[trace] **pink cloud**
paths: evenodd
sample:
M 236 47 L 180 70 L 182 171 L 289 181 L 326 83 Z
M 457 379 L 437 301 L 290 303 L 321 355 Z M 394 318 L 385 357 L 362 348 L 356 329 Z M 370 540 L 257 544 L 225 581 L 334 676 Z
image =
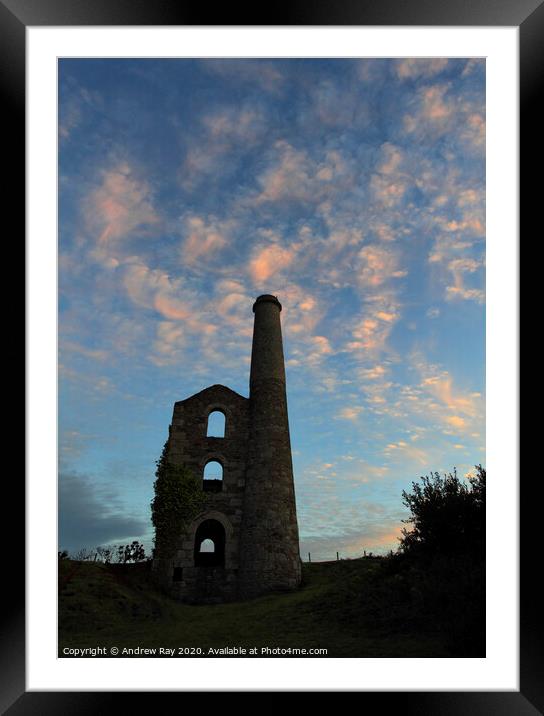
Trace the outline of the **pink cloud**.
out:
M 471 143 L 476 147 L 485 147 L 486 131 L 486 122 L 484 117 L 478 113 L 473 113 L 469 115 L 465 125 L 464 130 L 461 135 L 463 139 Z
M 261 193 L 257 199 L 258 202 L 269 201 L 275 201 L 285 198 L 299 198 L 306 199 L 309 195 L 309 187 L 311 183 L 311 173 L 312 167 L 308 157 L 304 152 L 295 150 L 291 145 L 284 141 L 279 141 L 274 145 L 278 155 L 276 163 L 259 178 L 262 189 Z
M 473 273 L 479 270 L 481 263 L 473 259 L 465 258 L 460 258 L 449 261 L 448 268 L 453 277 L 454 283 L 446 288 L 446 298 L 453 299 L 475 300 L 479 302 L 483 302 L 485 297 L 484 291 L 477 288 L 470 288 L 465 286 L 464 279 L 465 274 L 469 273 Z
M 404 159 L 404 155 L 401 149 L 386 141 L 381 148 L 383 158 L 381 162 L 377 167 L 377 171 L 383 174 L 397 174 Z
M 403 180 L 393 180 L 387 175 L 383 175 L 373 174 L 370 181 L 370 186 L 375 198 L 386 207 L 390 208 L 399 204 L 403 197 L 407 189 L 407 182 Z
M 376 358 L 376 354 L 386 349 L 387 340 L 395 324 L 400 318 L 399 306 L 393 294 L 389 292 L 383 293 L 371 293 L 366 295 L 362 311 L 364 316 L 354 324 L 351 330 L 352 340 L 347 342 L 344 348 L 347 352 L 359 353 L 363 356 Z M 363 377 L 381 377 L 386 370 L 376 366 L 376 374 Z
M 276 244 L 272 244 L 261 249 L 259 249 L 249 263 L 249 272 L 253 280 L 254 284 L 262 284 L 275 274 L 289 266 L 293 261 L 295 254 L 293 250 L 282 247 Z
M 166 294 L 156 293 L 154 300 L 154 308 L 166 318 L 177 320 L 186 320 L 190 318 L 190 312 L 186 306 L 182 302 L 175 298 Z
M 192 190 L 208 175 L 219 175 L 230 169 L 230 159 L 255 144 L 266 133 L 266 117 L 262 111 L 253 107 L 236 107 L 228 106 L 220 109 L 202 118 L 202 134 L 199 141 L 191 144 L 187 151 L 180 173 L 180 180 L 183 187 L 188 190 Z
M 406 271 L 399 269 L 397 254 L 389 249 L 379 245 L 367 245 L 360 250 L 358 254 L 359 264 L 359 280 L 362 286 L 377 287 L 392 278 L 400 278 L 406 275 Z
M 237 108 L 227 107 L 215 113 L 204 117 L 203 122 L 212 140 L 254 142 L 264 129 L 264 117 L 262 113 L 252 108 Z
M 461 417 L 456 415 L 446 416 L 446 422 L 453 427 L 459 429 L 464 428 L 466 423 L 465 419 Z
M 186 294 L 182 289 L 182 282 L 178 279 L 171 279 L 167 273 L 159 269 L 151 269 L 139 260 L 126 265 L 123 281 L 129 298 L 138 306 L 157 311 L 161 316 L 172 321 L 182 321 L 190 332 L 209 335 L 215 332 L 218 327 L 205 319 L 204 311 L 198 311 L 189 299 L 181 301 L 180 296 Z
M 75 352 L 93 360 L 95 360 L 103 362 L 110 357 L 107 351 L 100 349 L 91 349 L 72 341 L 62 341 L 59 347 L 61 353 L 64 351 Z
M 182 248 L 182 257 L 185 263 L 190 264 L 194 264 L 198 259 L 206 257 L 221 250 L 227 243 L 222 231 L 213 220 L 207 224 L 202 217 L 195 216 L 191 216 L 186 219 L 186 226 L 187 236 Z
M 423 450 L 402 440 L 395 443 L 391 443 L 387 445 L 383 452 L 386 457 L 405 462 L 408 461 L 412 461 L 422 465 L 427 465 L 429 459 L 427 453 Z
M 435 397 L 449 410 L 455 415 L 445 417 L 448 423 L 455 427 L 463 427 L 465 420 L 460 415 L 466 418 L 471 418 L 475 416 L 479 410 L 481 397 L 480 394 L 468 394 L 453 390 L 453 378 L 446 372 L 441 373 L 425 377 L 422 381 L 421 386 Z
M 426 89 L 423 91 L 423 116 L 427 119 L 433 121 L 441 121 L 449 118 L 453 110 L 453 106 L 444 100 L 444 96 L 448 89 L 448 85 L 437 85 Z
M 430 77 L 439 73 L 446 68 L 448 62 L 448 58 L 408 58 L 396 63 L 396 74 L 399 79 L 412 79 L 421 77 L 426 78 Z
M 97 241 L 99 245 L 104 245 L 112 241 L 123 238 L 136 231 L 158 222 L 159 218 L 153 206 L 150 187 L 145 181 L 135 178 L 131 169 L 127 163 L 121 163 L 116 168 L 103 172 L 101 184 L 90 194 L 85 203 L 85 217 L 89 226 L 99 231 Z
M 377 380 L 383 378 L 388 370 L 384 366 L 380 365 L 376 365 L 371 368 L 361 368 L 358 372 L 358 376 L 363 380 Z
M 363 409 L 361 406 L 355 406 L 351 407 L 346 407 L 340 410 L 335 417 L 335 419 L 340 419 L 354 421 L 356 420 Z
M 314 346 L 315 351 L 321 355 L 326 354 L 332 354 L 333 350 L 328 339 L 324 336 L 317 335 L 312 338 L 312 342 Z
M 228 80 L 233 79 L 237 84 L 241 81 L 259 85 L 259 87 L 274 93 L 278 92 L 284 84 L 284 76 L 274 65 L 263 60 L 256 61 L 251 59 L 247 60 L 246 59 L 206 59 L 201 61 L 202 66 L 205 70 L 219 75 Z
M 374 227 L 374 231 L 380 240 L 388 242 L 395 240 L 395 236 L 391 227 L 385 224 L 379 224 Z

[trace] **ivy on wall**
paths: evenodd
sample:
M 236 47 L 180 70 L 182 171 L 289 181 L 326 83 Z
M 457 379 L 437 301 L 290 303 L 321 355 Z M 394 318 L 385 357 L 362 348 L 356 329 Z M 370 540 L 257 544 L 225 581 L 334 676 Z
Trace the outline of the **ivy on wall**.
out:
M 201 481 L 197 478 L 184 466 L 174 465 L 168 461 L 168 441 L 164 446 L 160 459 L 156 462 L 157 468 L 155 473 L 156 479 L 154 483 L 155 496 L 151 502 L 152 522 L 155 529 L 155 556 L 162 558 L 170 558 L 174 556 L 180 535 L 184 532 L 187 526 L 203 509 L 205 502 Z

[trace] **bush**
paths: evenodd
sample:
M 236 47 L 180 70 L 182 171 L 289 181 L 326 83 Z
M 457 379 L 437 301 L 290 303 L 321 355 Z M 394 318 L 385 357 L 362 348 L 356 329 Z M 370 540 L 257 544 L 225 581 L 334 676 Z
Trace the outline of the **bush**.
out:
M 411 509 L 412 516 L 404 522 L 412 524 L 412 530 L 404 529 L 398 552 L 382 560 L 379 571 L 370 575 L 366 595 L 362 595 L 361 609 L 369 620 L 379 628 L 401 632 L 415 630 L 430 634 L 441 634 L 452 656 L 465 657 L 485 656 L 485 470 L 478 464 L 475 475 L 466 484 L 460 481 L 455 472 L 441 478 L 437 473 L 421 478 L 422 484 L 412 482 L 412 493 L 403 492 L 404 504 Z
M 439 555 L 449 556 L 468 555 L 483 561 L 485 550 L 485 487 L 486 471 L 481 465 L 476 465 L 476 475 L 468 478 L 468 483 L 462 482 L 458 477 L 455 471 L 441 478 L 437 472 L 421 478 L 422 484 L 412 482 L 412 493 L 402 491 L 403 503 L 410 509 L 412 516 L 403 522 L 413 524 L 411 531 L 403 527 L 400 547 L 403 552 L 430 558 Z

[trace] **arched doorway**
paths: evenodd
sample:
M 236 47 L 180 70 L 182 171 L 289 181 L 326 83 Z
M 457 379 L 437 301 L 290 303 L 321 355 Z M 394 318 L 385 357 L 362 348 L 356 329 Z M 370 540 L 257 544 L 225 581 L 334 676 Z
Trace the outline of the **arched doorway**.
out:
M 225 567 L 225 545 L 226 539 L 225 530 L 222 524 L 218 520 L 209 519 L 203 521 L 198 527 L 195 534 L 194 557 L 194 563 L 195 567 Z

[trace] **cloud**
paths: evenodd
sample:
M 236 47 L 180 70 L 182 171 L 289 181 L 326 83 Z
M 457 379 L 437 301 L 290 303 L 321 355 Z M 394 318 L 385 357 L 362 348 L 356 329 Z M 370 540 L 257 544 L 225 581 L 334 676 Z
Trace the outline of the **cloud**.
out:
M 350 269 L 353 273 L 353 282 L 356 286 L 361 300 L 361 309 L 351 322 L 349 339 L 342 344 L 341 351 L 358 355 L 362 359 L 376 360 L 376 354 L 385 349 L 388 337 L 401 316 L 401 305 L 397 295 L 396 280 L 407 275 L 407 271 L 401 268 L 398 252 L 381 244 L 366 244 L 347 262 L 346 275 Z
M 361 380 L 365 381 L 369 380 L 373 381 L 382 379 L 386 375 L 387 371 L 387 367 L 380 365 L 376 365 L 370 368 L 361 368 L 358 372 L 358 376 Z
M 75 387 L 78 391 L 82 391 L 86 401 L 95 402 L 102 402 L 115 394 L 119 395 L 116 384 L 109 375 L 98 374 L 88 369 L 82 370 L 78 367 L 76 368 L 63 362 L 59 362 L 58 368 L 60 383 L 60 390 L 66 392 L 73 389 Z
M 332 336 L 322 330 L 321 324 L 326 312 L 326 308 L 323 302 L 313 293 L 294 283 L 290 282 L 285 285 L 280 293 L 280 299 L 285 309 L 282 313 L 283 319 L 283 331 L 288 365 L 294 367 L 300 367 L 304 370 L 312 370 L 316 380 L 324 379 L 324 375 L 320 372 L 320 368 L 327 358 L 334 355 L 336 350 Z
M 177 362 L 180 363 L 183 350 L 186 346 L 187 342 L 187 335 L 183 325 L 178 322 L 168 321 L 160 321 L 156 327 L 156 337 L 153 346 L 153 352 L 150 359 L 155 365 L 160 366 L 169 365 Z
M 393 181 L 389 175 L 374 174 L 371 178 L 370 185 L 372 191 L 375 199 L 388 208 L 392 208 L 400 204 L 406 192 L 408 186 L 407 181 L 398 179 Z
M 104 350 L 90 348 L 79 344 L 73 341 L 68 341 L 64 340 L 59 343 L 60 355 L 64 352 L 69 352 L 78 354 L 95 361 L 103 362 L 109 357 L 109 353 Z
M 324 336 L 318 335 L 312 337 L 312 342 L 314 347 L 314 351 L 320 355 L 332 354 L 333 352 L 329 339 Z
M 180 170 L 180 181 L 183 189 L 190 191 L 202 186 L 203 181 L 216 182 L 232 174 L 245 156 L 266 137 L 267 126 L 266 115 L 262 107 L 227 105 L 203 116 L 200 121 L 200 129 L 192 134 L 184 136 L 187 146 L 185 157 Z
M 422 90 L 422 114 L 423 118 L 431 122 L 442 122 L 450 118 L 453 111 L 453 105 L 445 100 L 445 95 L 449 89 L 449 85 L 436 85 Z
M 401 440 L 395 443 L 390 443 L 386 445 L 383 452 L 386 457 L 405 462 L 413 462 L 422 465 L 427 465 L 429 461 L 429 456 L 424 450 L 417 447 L 411 443 L 407 443 L 406 441 Z
M 147 308 L 153 308 L 155 301 L 155 297 L 159 292 L 170 294 L 175 291 L 175 286 L 166 272 L 160 269 L 151 269 L 140 259 L 136 258 L 128 263 L 125 269 L 123 280 L 128 296 L 136 305 Z
M 257 86 L 275 94 L 281 89 L 284 82 L 284 76 L 276 64 L 263 60 L 221 58 L 223 59 L 204 59 L 200 61 L 202 68 L 211 73 L 216 74 L 228 81 L 232 82 L 237 85 L 241 83 Z
M 97 436 L 79 431 L 74 429 L 70 430 L 64 429 L 59 432 L 59 459 L 62 465 L 66 461 L 77 458 L 85 452 L 88 447 L 91 440 L 96 439 Z
M 262 285 L 271 277 L 280 271 L 288 267 L 293 261 L 295 254 L 293 250 L 282 247 L 276 244 L 272 244 L 263 248 L 259 248 L 249 263 L 249 273 L 255 285 Z
M 464 93 L 460 87 L 451 82 L 427 84 L 420 86 L 405 106 L 407 111 L 403 116 L 403 129 L 412 139 L 427 144 L 447 136 L 449 145 L 465 152 L 467 156 L 481 156 L 485 146 L 485 104 L 481 95 L 476 95 L 469 92 Z M 450 154 L 452 161 L 455 154 Z
M 96 109 L 103 110 L 103 101 L 100 94 L 78 84 L 73 78 L 69 77 L 60 87 L 59 100 L 59 121 L 58 128 L 60 141 L 63 144 L 72 138 L 74 131 L 81 127 L 90 114 Z
M 67 140 L 71 135 L 74 129 L 80 124 L 82 116 L 82 109 L 77 101 L 71 101 L 69 105 L 59 104 L 59 125 L 58 127 L 60 140 Z
M 163 432 L 173 400 L 219 381 L 246 395 L 253 323 L 252 304 L 258 293 L 276 293 L 283 306 L 281 317 L 295 445 L 301 456 L 297 484 L 303 539 L 330 535 L 330 552 L 372 547 L 391 536 L 397 516 L 383 512 L 379 526 L 366 523 L 375 514 L 357 498 L 379 486 L 371 501 L 387 504 L 388 483 L 398 505 L 407 464 L 414 474 L 427 454 L 432 469 L 459 456 L 453 445 L 482 446 L 483 398 L 475 394 L 482 381 L 474 350 L 457 373 L 458 351 L 445 353 L 444 333 L 457 345 L 461 333 L 479 331 L 484 284 L 485 190 L 481 140 L 485 137 L 484 65 L 433 57 L 422 61 L 273 62 L 252 60 L 185 62 L 188 81 L 169 87 L 168 76 L 155 71 L 152 107 L 146 109 L 149 142 L 142 142 L 119 121 L 120 112 L 138 107 L 133 88 L 118 74 L 120 95 L 114 98 L 114 82 L 106 83 L 105 113 L 91 128 L 90 117 L 74 115 L 73 139 L 87 126 L 88 145 L 65 141 L 60 275 L 63 286 L 63 396 L 91 408 L 67 429 L 85 434 L 116 433 L 125 385 L 136 385 L 141 399 L 130 403 L 133 420 Z M 306 493 L 299 474 L 315 456 L 321 466 Z M 437 364 L 417 366 L 411 357 L 416 348 Z M 327 499 L 315 505 L 316 492 L 325 492 Z M 89 450 L 85 465 L 98 454 Z M 371 464 L 359 463 L 361 453 Z
M 399 147 L 387 141 L 380 148 L 380 156 L 376 165 L 376 173 L 371 174 L 370 187 L 375 200 L 390 209 L 396 207 L 402 202 L 412 180 L 404 167 L 406 160 L 405 152 Z
M 382 241 L 394 241 L 396 237 L 391 227 L 385 224 L 381 223 L 374 226 L 373 225 L 373 229 L 378 238 Z
M 485 148 L 486 134 L 486 120 L 482 113 L 475 112 L 470 114 L 469 114 L 460 136 L 463 141 L 473 145 L 474 147 L 483 149 Z
M 363 408 L 362 406 L 355 406 L 351 407 L 346 407 L 341 410 L 336 414 L 335 419 L 338 419 L 354 421 L 358 418 L 359 414 L 362 412 Z
M 128 163 L 122 162 L 112 169 L 103 171 L 100 185 L 90 193 L 85 202 L 85 216 L 88 226 L 96 232 L 96 239 L 98 246 L 102 247 L 114 241 L 122 239 L 134 232 L 140 231 L 145 227 L 158 223 L 159 218 L 153 205 L 151 189 L 146 182 L 135 177 L 133 170 Z
M 403 277 L 407 275 L 406 271 L 399 268 L 397 254 L 391 250 L 379 245 L 367 245 L 360 250 L 358 254 L 358 278 L 361 285 L 374 288 L 379 286 L 389 279 Z
M 468 415 L 474 415 L 476 411 L 476 407 L 474 398 L 479 396 L 473 396 L 469 394 L 464 394 L 453 390 L 453 379 L 446 371 L 439 374 L 424 378 L 421 385 L 444 404 L 449 409 L 453 411 Z
M 66 549 L 73 553 L 83 547 L 91 548 L 119 540 L 124 542 L 134 539 L 139 539 L 149 531 L 150 526 L 147 520 L 132 515 L 123 509 L 123 505 L 119 495 L 113 488 L 98 487 L 90 478 L 70 471 L 59 474 L 59 549 Z
M 280 140 L 274 146 L 275 162 L 257 179 L 262 189 L 256 200 L 257 203 L 298 199 L 305 200 L 310 199 L 312 187 L 316 185 L 315 177 L 316 167 L 304 151 L 297 150 L 286 141 Z
M 239 142 L 252 143 L 257 140 L 265 129 L 264 114 L 255 108 L 229 106 L 221 109 L 212 114 L 205 115 L 202 120 L 211 141 L 224 142 L 229 146 L 233 143 Z
M 205 259 L 211 254 L 219 252 L 227 243 L 223 229 L 214 219 L 205 221 L 201 216 L 191 215 L 185 218 L 185 232 L 187 236 L 183 244 L 182 251 L 182 255 L 183 261 L 189 265 L 193 265 L 198 259 Z
M 420 371 L 422 380 L 419 388 L 433 399 L 429 404 L 422 396 L 418 396 L 418 402 L 423 409 L 436 416 L 447 428 L 444 432 L 451 434 L 451 430 L 468 435 L 473 432 L 475 427 L 483 423 L 485 408 L 485 402 L 481 393 L 476 391 L 472 392 L 465 391 L 454 387 L 454 379 L 448 371 L 441 370 L 436 366 L 427 365 L 424 361 L 416 361 L 416 367 Z
M 282 202 L 285 206 L 297 201 L 313 206 L 329 198 L 340 195 L 353 185 L 354 175 L 350 160 L 341 151 L 320 149 L 310 152 L 303 148 L 298 148 L 284 139 L 275 142 L 271 150 L 266 153 L 267 164 L 264 170 L 258 174 L 257 180 L 260 190 L 258 194 L 246 200 L 247 205 L 259 207 L 263 205 Z
M 207 302 L 203 306 L 199 299 L 185 289 L 181 280 L 172 278 L 163 270 L 150 268 L 139 259 L 134 259 L 125 266 L 123 281 L 128 296 L 136 306 L 155 311 L 162 317 L 169 320 L 155 324 L 156 336 L 153 346 L 159 356 L 152 356 L 153 362 L 162 366 L 169 355 L 174 360 L 173 347 L 180 348 L 182 344 L 181 337 L 188 333 L 205 337 L 214 333 L 218 327 L 216 323 L 211 321 L 211 313 L 207 308 Z M 183 330 L 173 327 L 173 322 L 183 323 Z
M 397 77 L 402 80 L 407 79 L 411 79 L 428 78 L 440 73 L 448 66 L 448 58 L 408 58 L 396 62 L 394 67 Z
M 481 264 L 477 260 L 466 258 L 460 258 L 449 261 L 448 268 L 453 277 L 454 284 L 446 287 L 446 298 L 449 300 L 462 299 L 467 300 L 475 300 L 481 303 L 485 300 L 485 294 L 482 289 L 466 287 L 464 282 L 466 273 L 474 273 L 480 269 Z
M 431 221 L 435 234 L 428 256 L 428 262 L 433 268 L 436 277 L 444 287 L 444 298 L 449 301 L 464 300 L 472 300 L 481 303 L 486 299 L 483 284 L 485 225 L 485 201 L 483 189 L 463 186 L 449 179 L 442 190 L 448 195 L 451 202 L 449 213 L 436 213 Z M 471 286 L 466 285 L 467 275 L 472 275 Z
M 317 128 L 317 131 L 323 132 L 323 127 L 330 128 L 352 127 L 367 123 L 370 114 L 365 102 L 365 98 L 359 93 L 354 91 L 350 92 L 344 84 L 334 80 L 327 79 L 317 83 L 314 87 L 309 88 L 307 95 L 307 103 L 304 104 L 299 116 L 302 127 L 307 131 Z
M 393 174 L 398 174 L 401 166 L 404 160 L 404 154 L 400 148 L 386 141 L 381 147 L 382 158 L 380 164 L 378 164 L 377 169 L 379 173 L 388 175 Z

